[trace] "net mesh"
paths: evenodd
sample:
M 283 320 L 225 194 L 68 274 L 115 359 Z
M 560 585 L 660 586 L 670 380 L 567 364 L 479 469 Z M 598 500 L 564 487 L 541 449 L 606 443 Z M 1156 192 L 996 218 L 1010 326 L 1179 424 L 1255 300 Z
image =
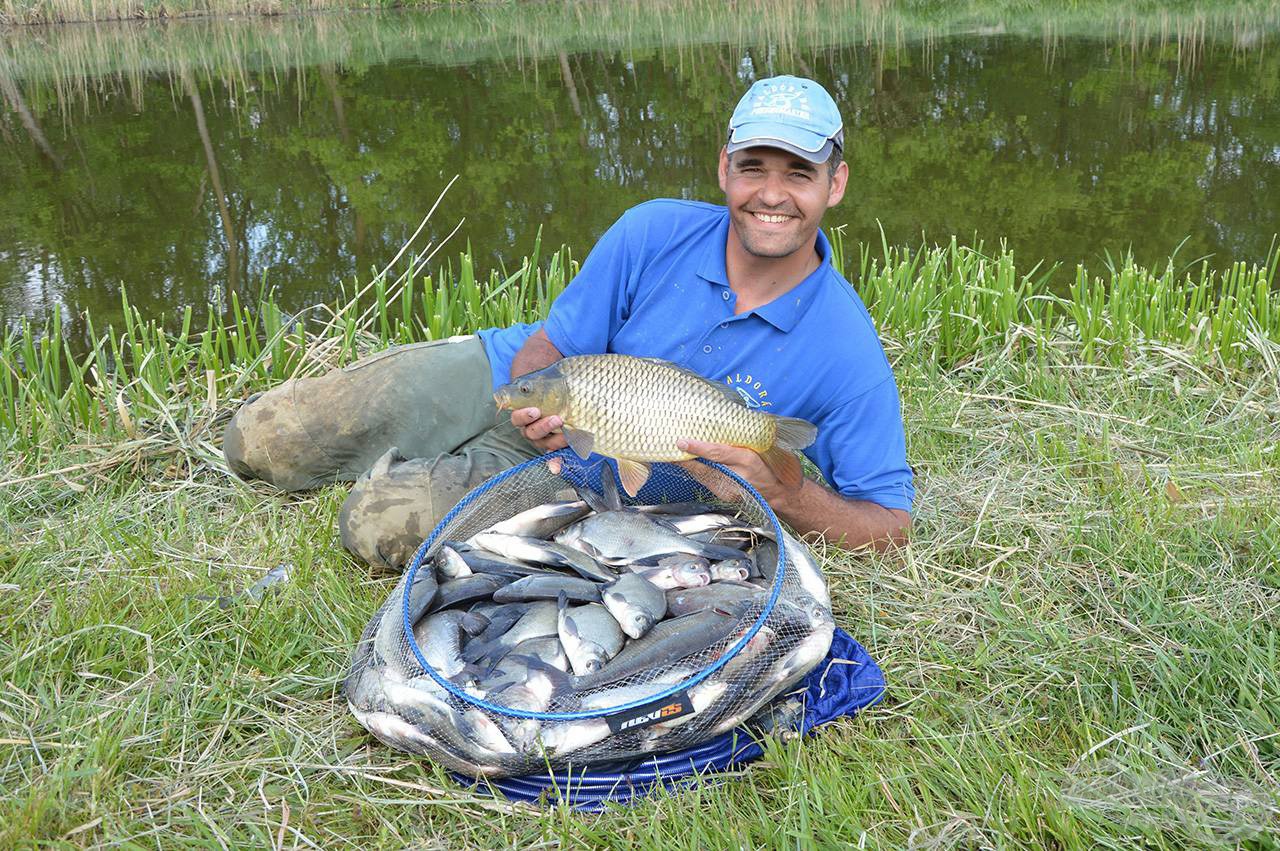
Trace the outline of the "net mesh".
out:
M 443 546 L 465 541 L 528 509 L 600 493 L 603 464 L 588 468 L 564 451 L 517 466 L 472 492 L 434 529 L 387 600 L 369 621 L 354 654 L 345 687 L 350 709 L 369 731 L 393 748 L 426 755 L 452 769 L 475 776 L 502 776 L 605 763 L 691 747 L 738 726 L 764 705 L 796 683 L 826 655 L 834 630 L 825 583 L 805 545 L 786 534 L 763 499 L 744 481 L 725 468 L 703 462 L 654 465 L 651 477 L 634 499 L 621 495 L 624 508 L 666 518 L 657 508 L 686 511 L 695 502 L 702 517 L 711 512 L 733 519 L 728 528 L 692 533 L 689 537 L 739 549 L 752 567 L 750 580 L 740 584 L 735 604 L 685 618 L 678 636 L 666 631 L 671 614 L 643 638 L 625 640 L 631 664 L 608 675 L 577 677 L 557 666 L 531 663 L 528 688 L 486 689 L 493 666 L 459 667 L 473 636 L 455 631 L 457 649 L 423 626 L 421 598 L 446 580 L 437 564 Z M 446 610 L 493 612 L 493 602 L 469 599 Z

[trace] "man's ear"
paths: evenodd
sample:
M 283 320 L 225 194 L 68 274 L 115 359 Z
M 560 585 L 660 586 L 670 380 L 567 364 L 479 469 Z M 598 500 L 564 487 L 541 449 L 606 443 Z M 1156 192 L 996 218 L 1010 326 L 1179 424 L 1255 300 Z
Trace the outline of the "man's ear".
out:
M 835 206 L 841 201 L 845 193 L 849 172 L 847 162 L 841 161 L 832 177 L 829 189 L 829 196 L 827 204 L 828 208 Z
M 718 175 L 719 185 L 722 191 L 727 192 L 727 181 L 729 162 L 727 150 L 727 146 L 723 146 L 720 152 L 718 170 Z

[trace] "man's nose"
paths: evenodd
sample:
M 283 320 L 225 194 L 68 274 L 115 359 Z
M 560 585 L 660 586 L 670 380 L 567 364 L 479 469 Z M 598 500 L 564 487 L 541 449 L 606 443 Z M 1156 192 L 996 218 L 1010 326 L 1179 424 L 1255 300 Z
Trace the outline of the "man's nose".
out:
M 768 174 L 758 193 L 758 197 L 763 204 L 771 207 L 778 206 L 786 202 L 788 198 L 783 176 L 778 174 Z

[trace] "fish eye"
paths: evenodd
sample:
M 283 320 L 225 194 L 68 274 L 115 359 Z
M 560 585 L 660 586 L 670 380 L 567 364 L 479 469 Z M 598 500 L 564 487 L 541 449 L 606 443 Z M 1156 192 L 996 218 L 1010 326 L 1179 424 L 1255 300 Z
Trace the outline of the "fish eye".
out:
M 520 392 L 527 395 L 532 392 L 532 385 L 528 382 L 522 382 L 519 386 Z

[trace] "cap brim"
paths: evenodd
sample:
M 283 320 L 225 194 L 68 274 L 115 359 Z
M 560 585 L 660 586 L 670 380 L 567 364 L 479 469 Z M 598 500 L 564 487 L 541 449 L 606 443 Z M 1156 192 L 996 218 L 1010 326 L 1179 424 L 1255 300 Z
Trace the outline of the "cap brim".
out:
M 732 129 L 726 151 L 731 154 L 750 147 L 770 147 L 785 150 L 814 163 L 825 163 L 830 157 L 834 144 L 832 139 L 791 127 L 768 123 L 748 123 Z

